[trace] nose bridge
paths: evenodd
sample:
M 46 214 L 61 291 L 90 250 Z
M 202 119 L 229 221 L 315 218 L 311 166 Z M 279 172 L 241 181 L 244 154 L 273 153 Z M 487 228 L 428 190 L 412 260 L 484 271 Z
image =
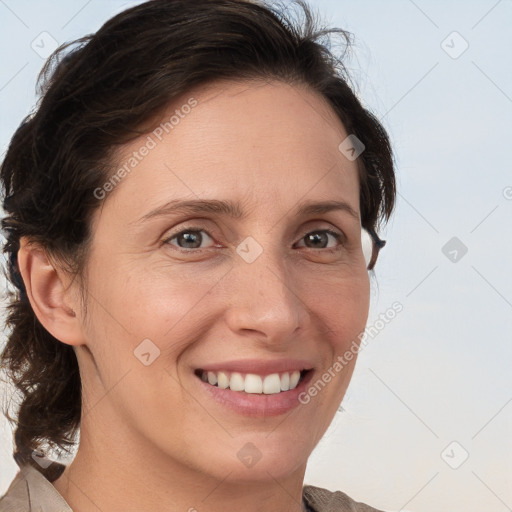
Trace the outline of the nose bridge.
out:
M 235 260 L 230 283 L 231 306 L 228 314 L 232 329 L 248 329 L 260 331 L 269 339 L 278 339 L 292 333 L 298 328 L 302 321 L 305 308 L 294 287 L 293 276 L 286 263 L 285 255 L 279 244 L 269 244 L 272 233 L 267 233 L 267 245 L 260 244 L 253 238 L 249 237 L 237 246 L 238 256 Z

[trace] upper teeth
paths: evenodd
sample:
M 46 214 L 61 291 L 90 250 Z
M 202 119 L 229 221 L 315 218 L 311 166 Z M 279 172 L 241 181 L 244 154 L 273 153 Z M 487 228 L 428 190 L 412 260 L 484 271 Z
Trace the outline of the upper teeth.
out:
M 201 376 L 202 380 L 212 385 L 216 385 L 224 389 L 229 388 L 234 391 L 245 391 L 246 393 L 273 394 L 294 389 L 298 384 L 300 377 L 300 371 L 296 370 L 292 372 L 275 373 L 264 376 L 249 373 L 244 375 L 235 371 L 231 373 L 222 371 L 203 371 Z

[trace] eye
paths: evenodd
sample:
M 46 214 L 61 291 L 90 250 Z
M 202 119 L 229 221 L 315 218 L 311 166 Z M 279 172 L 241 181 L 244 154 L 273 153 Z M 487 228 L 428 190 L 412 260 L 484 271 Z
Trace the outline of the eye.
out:
M 172 245 L 176 245 L 171 242 L 176 239 L 177 243 L 177 246 L 182 249 L 191 249 L 206 248 L 201 246 L 202 241 L 203 242 L 205 238 L 209 239 L 213 241 L 209 234 L 203 229 L 194 227 L 189 227 L 163 241 L 164 243 L 168 243 Z M 206 237 L 203 235 L 204 233 Z
M 163 240 L 163 243 L 173 245 L 185 251 L 189 250 L 202 249 L 208 248 L 213 246 L 202 246 L 203 242 L 208 241 L 213 242 L 212 238 L 207 231 L 199 227 L 193 227 L 191 226 Z M 325 229 L 321 230 L 312 231 L 303 236 L 300 242 L 305 242 L 305 245 L 298 245 L 312 249 L 324 249 L 328 251 L 336 251 L 342 244 L 338 244 L 331 247 L 326 247 L 329 243 L 329 237 L 338 243 L 343 237 L 343 235 L 331 230 Z
M 329 248 L 324 246 L 324 244 L 329 242 L 329 235 L 337 242 L 342 238 L 341 234 L 334 231 L 325 229 L 326 230 L 319 230 L 308 233 L 302 237 L 301 241 L 306 241 L 306 247 L 311 248 L 327 249 L 336 250 L 339 246 Z

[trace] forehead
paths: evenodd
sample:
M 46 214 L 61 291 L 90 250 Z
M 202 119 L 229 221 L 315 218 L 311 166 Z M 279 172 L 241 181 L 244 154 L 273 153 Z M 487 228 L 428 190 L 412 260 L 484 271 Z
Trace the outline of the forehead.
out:
M 130 214 L 144 213 L 143 209 L 178 198 L 227 198 L 242 199 L 244 204 L 257 203 L 265 199 L 269 206 L 285 208 L 309 199 L 343 199 L 358 211 L 359 180 L 356 162 L 344 157 L 337 147 L 348 135 L 342 123 L 328 104 L 320 95 L 302 86 L 293 86 L 279 82 L 248 82 L 242 83 L 218 82 L 194 90 L 173 101 L 147 134 L 121 148 L 117 155 L 116 169 L 135 159 L 135 164 L 116 187 L 112 196 L 112 203 L 122 203 L 127 197 L 131 198 Z

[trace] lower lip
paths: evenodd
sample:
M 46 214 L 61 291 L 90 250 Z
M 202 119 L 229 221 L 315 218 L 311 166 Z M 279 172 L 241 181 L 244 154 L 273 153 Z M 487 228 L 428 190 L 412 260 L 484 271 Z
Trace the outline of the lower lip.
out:
M 220 388 L 203 381 L 194 374 L 194 377 L 209 396 L 222 405 L 240 414 L 255 417 L 263 417 L 278 416 L 286 413 L 303 404 L 299 401 L 299 395 L 304 392 L 313 374 L 313 370 L 309 370 L 295 388 L 291 390 L 273 394 L 254 394 Z

